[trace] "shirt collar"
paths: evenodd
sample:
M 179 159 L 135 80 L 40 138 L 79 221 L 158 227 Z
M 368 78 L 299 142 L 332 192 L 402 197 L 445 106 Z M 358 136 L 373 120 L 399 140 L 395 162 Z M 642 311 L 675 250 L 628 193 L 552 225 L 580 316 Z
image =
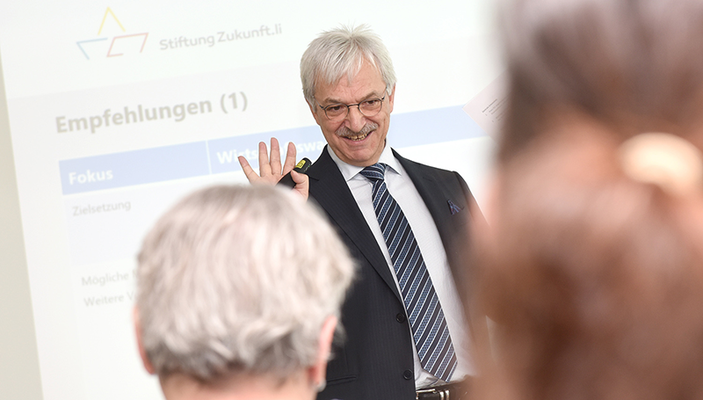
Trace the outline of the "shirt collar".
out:
M 328 146 L 329 154 L 338 167 L 344 178 L 347 182 L 355 178 L 363 168 L 346 163 L 337 156 L 332 148 Z M 389 168 L 386 169 L 386 172 L 392 171 L 395 173 L 400 174 L 401 169 L 397 160 L 394 156 L 390 147 L 391 146 L 385 146 L 378 162 L 386 164 Z

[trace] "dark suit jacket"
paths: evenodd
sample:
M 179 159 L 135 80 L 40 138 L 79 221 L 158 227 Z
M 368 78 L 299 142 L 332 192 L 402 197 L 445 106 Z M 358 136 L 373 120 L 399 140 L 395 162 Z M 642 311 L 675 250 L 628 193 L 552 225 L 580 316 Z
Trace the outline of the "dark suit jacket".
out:
M 347 334 L 343 343 L 336 344 L 327 371 L 327 388 L 318 395 L 318 399 L 367 400 L 415 399 L 415 390 L 412 339 L 405 313 L 403 302 L 382 252 L 355 201 L 341 173 L 325 148 L 321 155 L 307 172 L 310 179 L 310 195 L 325 211 L 358 264 L 357 277 L 343 306 L 341 321 Z M 458 173 L 434 168 L 404 159 L 394 152 L 394 154 L 408 174 L 425 203 L 438 229 L 457 283 L 462 282 L 468 254 L 469 209 L 474 200 L 465 182 Z M 452 214 L 450 201 L 462 210 Z

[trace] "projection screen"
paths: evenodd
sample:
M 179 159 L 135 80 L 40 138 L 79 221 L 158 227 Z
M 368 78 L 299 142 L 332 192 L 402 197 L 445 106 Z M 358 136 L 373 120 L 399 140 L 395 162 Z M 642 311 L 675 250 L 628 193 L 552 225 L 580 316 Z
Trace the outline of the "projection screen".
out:
M 276 136 L 282 144 L 295 142 L 299 157 L 317 158 L 325 142 L 303 98 L 299 75 L 299 60 L 307 44 L 321 31 L 342 25 L 367 24 L 382 37 L 392 56 L 398 79 L 388 143 L 409 159 L 460 172 L 482 204 L 494 143 L 486 121 L 495 122 L 497 101 L 484 93 L 501 75 L 503 68 L 496 53 L 491 0 L 457 1 L 283 1 L 76 1 L 43 2 L 30 0 L 0 4 L 0 127 L 1 247 L 2 277 L 0 281 L 0 398 L 57 400 L 134 399 L 161 399 L 157 379 L 145 373 L 138 358 L 131 323 L 135 256 L 144 233 L 157 217 L 185 193 L 210 184 L 247 182 L 235 157 L 243 154 L 256 166 L 257 143 Z

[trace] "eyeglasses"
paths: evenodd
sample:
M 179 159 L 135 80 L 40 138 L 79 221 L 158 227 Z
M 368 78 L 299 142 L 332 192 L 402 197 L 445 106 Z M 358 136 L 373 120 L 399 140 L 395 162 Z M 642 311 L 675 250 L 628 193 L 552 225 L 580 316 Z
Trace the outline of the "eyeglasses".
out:
M 348 115 L 350 107 L 356 106 L 361 114 L 367 117 L 372 117 L 378 114 L 382 108 L 382 104 L 386 96 L 385 94 L 382 98 L 373 98 L 354 104 L 332 104 L 325 107 L 318 105 L 324 112 L 326 116 L 329 120 L 336 121 L 342 120 Z

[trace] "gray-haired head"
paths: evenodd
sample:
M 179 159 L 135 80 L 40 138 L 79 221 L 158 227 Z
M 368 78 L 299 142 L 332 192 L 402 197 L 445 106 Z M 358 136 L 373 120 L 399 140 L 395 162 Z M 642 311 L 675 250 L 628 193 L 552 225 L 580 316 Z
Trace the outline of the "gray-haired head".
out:
M 354 28 L 342 27 L 324 32 L 310 43 L 302 57 L 300 66 L 303 91 L 306 101 L 311 105 L 315 105 L 315 88 L 318 83 L 331 84 L 338 82 L 345 74 L 350 81 L 358 73 L 365 60 L 377 67 L 386 86 L 386 92 L 390 95 L 396 83 L 396 79 L 391 59 L 387 49 L 379 37 L 363 24 Z
M 501 25 L 510 80 L 510 109 L 506 117 L 505 134 L 501 144 L 501 158 L 505 159 L 524 147 L 533 137 L 544 131 L 545 116 L 562 113 L 564 109 L 575 109 L 603 123 L 610 124 L 626 138 L 639 132 L 666 131 L 699 123 L 703 94 L 703 0 L 505 0 L 501 9 Z
M 268 186 L 216 186 L 195 192 L 178 203 L 160 219 L 146 237 L 139 255 L 136 309 L 141 330 L 141 343 L 149 361 L 160 376 L 179 372 L 207 382 L 226 373 L 262 374 L 285 378 L 315 363 L 322 326 L 330 316 L 338 316 L 346 290 L 352 279 L 354 268 L 347 250 L 320 212 L 293 194 Z

